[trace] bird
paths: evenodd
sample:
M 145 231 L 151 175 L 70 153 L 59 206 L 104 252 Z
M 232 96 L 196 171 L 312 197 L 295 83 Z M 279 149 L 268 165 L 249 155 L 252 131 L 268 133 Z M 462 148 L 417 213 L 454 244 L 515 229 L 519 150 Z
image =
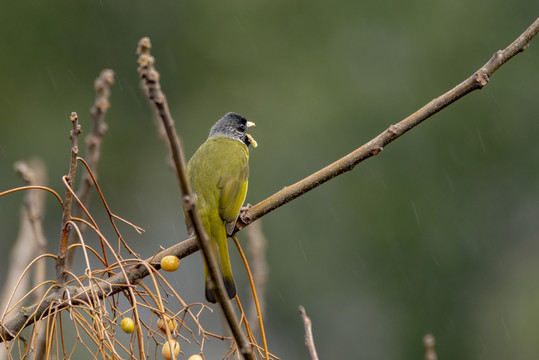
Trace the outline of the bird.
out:
M 255 125 L 237 113 L 230 112 L 225 115 L 212 126 L 207 139 L 192 156 L 187 165 L 187 175 L 189 179 L 197 208 L 206 231 L 210 239 L 211 249 L 218 257 L 221 273 L 229 299 L 236 297 L 236 286 L 234 281 L 229 257 L 227 241 L 228 235 L 232 233 L 247 193 L 249 170 L 249 146 L 257 147 L 257 143 L 251 135 L 247 133 L 248 128 Z M 205 262 L 205 299 L 211 303 L 216 303 L 216 297 L 211 288 L 207 265 Z M 187 229 L 190 236 L 194 235 L 194 228 L 186 216 Z

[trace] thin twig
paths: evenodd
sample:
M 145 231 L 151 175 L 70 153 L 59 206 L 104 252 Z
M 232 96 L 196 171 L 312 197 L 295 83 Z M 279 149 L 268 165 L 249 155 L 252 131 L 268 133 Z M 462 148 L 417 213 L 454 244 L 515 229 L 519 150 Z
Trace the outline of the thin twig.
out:
M 109 217 L 110 222 L 114 229 L 119 241 L 117 255 L 120 256 L 120 251 L 121 249 L 120 244 L 124 246 L 131 254 L 138 258 L 140 258 L 128 245 L 123 238 L 114 220 L 117 219 L 131 226 L 136 231 L 140 234 L 145 230 L 141 228 L 118 216 L 113 214 L 103 194 L 97 181 L 93 176 L 93 174 L 89 166 L 85 160 L 81 158 L 76 158 L 82 162 L 88 172 L 88 174 L 91 178 L 100 198 L 103 205 Z M 97 228 L 97 224 L 93 220 L 90 214 L 83 204 L 78 200 L 77 196 L 73 192 L 73 195 L 81 208 L 86 215 L 92 222 Z M 102 248 L 103 256 L 106 266 L 108 266 L 106 255 L 104 242 L 104 238 L 100 236 L 100 240 Z
M 71 214 L 72 200 L 73 198 L 71 189 L 73 188 L 76 170 L 78 150 L 78 138 L 81 132 L 81 128 L 78 122 L 78 116 L 76 112 L 72 112 L 70 118 L 73 125 L 73 128 L 70 133 L 71 145 L 71 156 L 68 176 L 64 177 L 66 181 L 66 193 L 63 211 L 61 232 L 60 237 L 60 241 L 59 252 L 56 263 L 56 277 L 58 285 L 62 285 L 66 282 L 65 264 L 66 260 L 67 242 L 71 228 L 69 224 L 71 220 Z
M 170 255 L 174 255 L 181 259 L 197 251 L 198 249 L 197 239 L 193 237 L 174 246 L 150 258 L 143 261 L 139 260 L 137 264 L 125 269 L 106 280 L 99 280 L 90 286 L 81 286 L 65 285 L 46 297 L 32 305 L 26 307 L 2 325 L 0 322 L 0 342 L 12 340 L 13 334 L 17 334 L 24 328 L 34 323 L 36 319 L 41 319 L 61 310 L 80 303 L 92 304 L 101 299 L 118 293 L 133 285 L 150 274 L 151 269 L 160 270 L 160 260 L 165 256 Z M 69 292 L 71 299 L 71 305 L 66 301 L 62 300 L 62 294 Z
M 90 111 L 92 122 L 92 131 L 85 137 L 86 149 L 85 157 L 90 169 L 94 176 L 90 176 L 88 171 L 84 172 L 77 194 L 83 204 L 89 203 L 89 193 L 94 183 L 93 178 L 98 178 L 97 173 L 97 166 L 100 158 L 102 142 L 107 130 L 108 126 L 105 120 L 106 113 L 110 107 L 111 88 L 115 81 L 115 75 L 112 69 L 103 69 L 94 83 L 94 88 L 96 92 L 95 102 Z
M 411 129 L 449 105 L 471 92 L 480 89 L 485 86 L 494 72 L 507 61 L 527 48 L 531 40 L 539 31 L 539 17 L 529 28 L 504 50 L 497 51 L 485 65 L 475 72 L 467 79 L 449 91 L 433 100 L 414 113 L 398 123 L 391 126 L 379 135 L 351 153 L 302 180 L 285 188 L 250 208 L 241 215 L 241 221 L 237 222 L 235 231 L 240 230 L 257 219 L 341 174 L 350 171 L 359 163 L 381 152 L 383 148 Z
M 425 347 L 425 360 L 437 360 L 437 355 L 435 351 L 435 339 L 433 335 L 431 334 L 426 334 L 423 338 L 423 343 Z
M 54 195 L 59 204 L 62 209 L 63 207 L 63 201 L 59 194 L 57 193 L 53 190 L 45 186 L 35 185 L 31 185 L 33 186 L 26 186 L 14 188 L 1 192 L 0 193 L 0 197 L 3 196 L 15 193 L 20 191 L 24 191 L 33 189 L 37 189 L 46 191 Z
M 257 321 L 253 321 L 253 323 L 258 322 L 264 349 L 265 359 L 269 360 L 269 354 L 263 321 L 261 309 L 258 298 L 255 282 L 248 264 L 247 259 L 244 253 L 238 240 L 236 235 L 233 235 L 232 237 L 244 264 L 251 287 L 253 295 L 253 300 L 255 311 Z M 246 324 L 250 323 L 246 318 Z
M 44 193 L 36 190 L 31 190 L 29 196 L 32 201 L 25 202 L 29 219 L 33 226 L 36 240 L 34 249 L 35 257 L 45 254 L 47 250 L 47 240 L 44 234 L 42 221 L 44 216 Z M 46 185 L 46 168 L 42 161 L 33 159 L 30 163 L 31 169 L 24 168 L 24 164 L 19 164 L 17 171 L 23 175 L 26 170 L 27 176 L 21 175 L 26 180 L 28 185 L 42 184 Z M 45 261 L 38 261 L 33 269 L 34 277 L 33 281 L 36 290 L 33 294 L 33 301 L 38 301 L 45 295 L 45 287 L 39 286 L 46 282 L 46 265 Z M 46 338 L 47 334 L 39 326 L 35 328 L 35 347 L 34 358 L 38 360 L 44 358 L 46 345 Z M 31 173 L 28 173 L 29 169 Z
M 246 232 L 248 250 L 254 283 L 258 297 L 258 307 L 254 301 L 254 297 L 252 303 L 250 304 L 248 317 L 250 323 L 256 323 L 256 319 L 262 314 L 263 315 L 265 311 L 266 286 L 268 277 L 269 269 L 266 259 L 266 252 L 267 240 L 262 231 L 262 222 L 259 220 L 247 227 Z
M 41 221 L 43 217 L 44 203 L 44 193 L 36 189 L 26 191 L 21 209 L 21 213 L 20 222 L 17 240 L 10 255 L 9 265 L 0 303 L 1 318 L 4 318 L 8 305 L 8 300 L 10 297 L 17 300 L 27 293 L 28 287 L 28 277 L 26 277 L 16 286 L 23 271 L 28 264 L 36 257 L 41 254 L 37 251 L 42 249 L 46 242 L 42 227 Z M 42 162 L 35 160 L 30 165 L 21 161 L 13 164 L 16 171 L 27 185 L 45 184 L 45 167 Z M 11 294 L 12 290 L 16 293 Z M 41 265 L 45 262 L 39 262 Z
M 90 111 L 92 122 L 92 129 L 85 138 L 86 147 L 85 156 L 91 172 L 97 179 L 97 168 L 100 157 L 102 143 L 107 130 L 107 124 L 105 121 L 105 115 L 110 106 L 111 87 L 114 83 L 115 75 L 113 71 L 109 69 L 103 69 L 94 83 L 94 88 L 96 92 L 95 102 Z M 87 208 L 89 207 L 91 190 L 94 184 L 92 177 L 88 170 L 84 170 L 77 193 L 77 196 L 82 204 Z M 76 247 L 69 251 L 66 268 L 70 268 L 74 258 Z M 78 205 L 74 207 L 73 217 L 81 218 L 83 214 L 83 209 Z M 77 242 L 77 236 L 73 233 L 69 235 L 68 247 Z M 81 225 L 80 230 L 83 234 L 86 227 Z
M 167 134 L 168 141 L 179 185 L 181 190 L 183 207 L 192 224 L 206 263 L 210 277 L 215 287 L 215 294 L 225 317 L 238 346 L 240 353 L 247 359 L 254 359 L 254 354 L 251 347 L 245 339 L 231 302 L 226 294 L 224 283 L 220 274 L 218 262 L 211 250 L 210 241 L 197 210 L 186 171 L 186 165 L 180 140 L 175 130 L 174 121 L 171 116 L 166 98 L 161 89 L 158 73 L 155 68 L 155 58 L 150 54 L 151 44 L 150 39 L 146 37 L 139 41 L 137 51 L 139 67 L 138 69 L 146 95 L 155 108 L 162 121 Z
M 305 332 L 305 343 L 308 349 L 310 356 L 312 360 L 318 360 L 318 356 L 315 347 L 312 331 L 312 324 L 310 319 L 307 315 L 305 310 L 303 306 L 299 306 L 299 310 L 304 324 Z
M 29 288 L 38 287 L 30 292 L 34 295 L 26 300 L 38 301 L 44 295 L 44 287 L 37 286 L 45 281 L 45 261 L 35 261 L 33 280 L 34 285 L 30 285 L 30 278 L 25 271 L 32 260 L 45 252 L 47 241 L 43 231 L 42 220 L 44 216 L 45 193 L 37 189 L 26 190 L 21 210 L 20 223 L 17 239 L 10 255 L 9 265 L 6 270 L 7 274 L 0 301 L 1 320 L 5 318 L 12 300 L 17 301 L 29 293 Z M 46 170 L 44 164 L 39 159 L 33 159 L 28 163 L 21 161 L 14 163 L 15 170 L 27 185 L 46 184 Z M 0 359 L 5 359 L 7 355 L 6 350 L 3 346 L 0 352 Z M 42 337 L 44 333 L 40 332 L 38 336 Z

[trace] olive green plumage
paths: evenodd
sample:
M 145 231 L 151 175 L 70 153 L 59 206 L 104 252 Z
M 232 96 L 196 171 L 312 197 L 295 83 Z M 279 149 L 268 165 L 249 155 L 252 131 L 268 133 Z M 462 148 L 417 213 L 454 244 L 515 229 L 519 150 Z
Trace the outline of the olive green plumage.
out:
M 225 286 L 229 297 L 233 298 L 237 294 L 229 258 L 227 242 L 227 233 L 233 230 L 241 208 L 245 199 L 248 185 L 249 167 L 248 163 L 249 155 L 248 145 L 256 146 L 256 142 L 246 132 L 249 126 L 254 125 L 238 114 L 228 113 L 212 127 L 209 138 L 204 142 L 189 161 L 187 167 L 187 172 L 196 200 L 197 208 L 209 237 L 214 253 L 219 255 L 219 261 Z M 216 300 L 210 288 L 207 267 L 205 263 L 206 300 L 215 304 Z M 187 221 L 188 230 L 191 235 L 193 231 L 191 226 Z

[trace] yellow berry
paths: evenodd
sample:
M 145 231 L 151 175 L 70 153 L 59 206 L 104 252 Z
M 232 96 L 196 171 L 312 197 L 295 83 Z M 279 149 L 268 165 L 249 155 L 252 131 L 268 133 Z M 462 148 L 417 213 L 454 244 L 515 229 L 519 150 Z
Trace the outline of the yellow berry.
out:
M 187 359 L 190 360 L 203 360 L 203 359 L 200 355 L 196 354 L 191 356 Z
M 134 322 L 131 318 L 127 317 L 121 321 L 121 327 L 124 332 L 130 334 L 134 332 L 135 326 Z
M 174 353 L 174 357 L 178 356 L 180 352 L 180 346 L 178 342 L 174 340 L 166 341 L 163 345 L 162 351 L 162 355 L 166 360 L 170 360 L 172 359 L 172 355 L 171 348 Z
M 171 255 L 162 258 L 161 263 L 161 268 L 165 271 L 170 272 L 174 271 L 178 269 L 180 265 L 180 261 L 178 257 Z
M 172 333 L 175 329 L 177 325 L 177 323 L 175 319 L 168 316 L 169 315 L 164 315 L 164 317 L 168 326 L 169 331 Z M 157 326 L 160 331 L 166 334 L 166 331 L 165 322 L 162 317 L 157 322 Z

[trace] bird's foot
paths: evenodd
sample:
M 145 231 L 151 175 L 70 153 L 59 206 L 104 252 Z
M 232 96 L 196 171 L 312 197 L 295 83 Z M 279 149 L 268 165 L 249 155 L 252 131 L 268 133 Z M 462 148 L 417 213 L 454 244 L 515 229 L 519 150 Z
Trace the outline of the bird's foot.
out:
M 249 219 L 245 219 L 244 216 L 245 212 L 251 208 L 253 206 L 250 204 L 245 204 L 247 205 L 240 208 L 240 212 L 237 220 L 235 224 L 234 223 L 234 228 L 228 228 L 227 226 L 227 236 L 231 236 L 236 232 L 242 229 L 248 224 L 251 222 L 247 220 Z

